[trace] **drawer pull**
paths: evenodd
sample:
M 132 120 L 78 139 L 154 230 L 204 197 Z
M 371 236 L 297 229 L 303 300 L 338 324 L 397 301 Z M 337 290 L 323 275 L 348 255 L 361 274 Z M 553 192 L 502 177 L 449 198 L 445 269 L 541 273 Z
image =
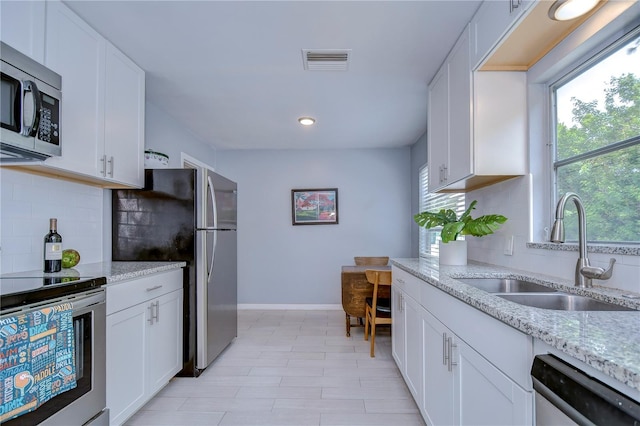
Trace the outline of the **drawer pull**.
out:
M 151 292 L 149 291 L 153 291 L 159 289 L 163 287 L 163 285 L 158 285 L 150 288 L 146 288 L 146 291 Z

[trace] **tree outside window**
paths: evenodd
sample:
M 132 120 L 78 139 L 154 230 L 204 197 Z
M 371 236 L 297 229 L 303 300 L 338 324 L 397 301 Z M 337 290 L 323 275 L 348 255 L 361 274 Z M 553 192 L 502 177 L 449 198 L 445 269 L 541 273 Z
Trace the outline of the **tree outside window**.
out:
M 555 157 L 553 166 L 555 174 L 555 195 L 557 199 L 566 192 L 575 192 L 583 199 L 587 218 L 587 240 L 595 242 L 640 243 L 640 31 L 636 30 L 635 34 L 597 57 L 586 66 L 570 74 L 552 88 L 555 101 Z M 577 212 L 572 207 L 565 211 L 566 240 L 578 240 Z

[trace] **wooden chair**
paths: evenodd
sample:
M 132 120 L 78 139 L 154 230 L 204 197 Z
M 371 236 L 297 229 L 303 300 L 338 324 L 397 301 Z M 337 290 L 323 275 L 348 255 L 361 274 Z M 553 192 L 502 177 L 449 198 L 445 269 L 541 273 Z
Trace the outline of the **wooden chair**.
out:
M 388 264 L 389 258 L 388 256 L 377 256 L 373 257 L 367 256 L 355 256 L 354 261 L 356 266 L 384 266 Z M 350 337 L 350 331 L 351 327 L 363 327 L 363 317 L 358 316 L 354 316 L 356 320 L 356 324 L 352 324 L 351 320 L 352 316 L 348 313 L 347 313 L 345 308 L 346 333 L 346 337 Z M 361 305 L 358 305 L 357 310 L 362 310 Z M 343 303 L 344 306 L 344 300 Z
M 382 266 L 387 265 L 390 257 L 354 257 L 355 264 L 358 266 L 370 266 L 368 265 Z
M 366 298 L 365 313 L 365 330 L 364 334 L 365 340 L 368 340 L 370 328 L 371 332 L 371 343 L 370 356 L 375 358 L 374 350 L 376 326 L 380 324 L 392 324 L 391 311 L 391 298 L 378 298 L 379 286 L 391 286 L 392 282 L 392 273 L 388 270 L 376 270 L 372 269 L 365 271 L 368 282 L 374 285 L 373 294 L 372 298 Z

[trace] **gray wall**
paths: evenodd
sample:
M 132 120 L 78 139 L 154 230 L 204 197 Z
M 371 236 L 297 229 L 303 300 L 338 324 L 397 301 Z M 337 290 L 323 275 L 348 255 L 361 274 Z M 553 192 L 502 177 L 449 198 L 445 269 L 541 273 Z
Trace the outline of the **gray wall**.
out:
M 419 174 L 420 168 L 424 166 L 427 162 L 427 135 L 426 133 L 411 146 L 411 178 L 411 217 L 419 212 Z M 412 221 L 411 234 L 411 256 L 415 258 L 419 257 L 419 226 Z
M 238 265 L 238 296 L 240 304 L 341 304 L 340 274 L 341 266 L 353 264 L 353 256 L 372 256 L 409 257 L 411 253 L 411 211 L 410 148 L 397 149 L 329 150 L 217 151 L 217 171 L 238 183 Z M 328 188 L 338 187 L 339 225 L 292 226 L 291 189 Z
M 169 167 L 174 168 L 181 168 L 181 153 L 183 152 L 196 159 L 212 167 L 215 165 L 216 150 L 207 143 L 215 141 L 202 141 L 187 131 L 184 126 L 177 122 L 154 104 L 147 102 L 145 116 L 145 149 L 149 149 L 169 155 Z

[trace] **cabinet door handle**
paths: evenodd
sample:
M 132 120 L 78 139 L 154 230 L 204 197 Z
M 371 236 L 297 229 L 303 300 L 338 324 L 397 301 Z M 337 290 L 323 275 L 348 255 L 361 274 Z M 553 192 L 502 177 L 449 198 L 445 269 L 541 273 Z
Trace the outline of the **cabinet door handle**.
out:
M 442 363 L 443 365 L 447 365 L 447 357 L 448 359 L 447 350 L 447 340 L 446 333 L 443 333 L 442 335 L 443 339 L 442 346 Z
M 107 161 L 109 164 L 109 176 L 112 177 L 114 176 L 114 158 L 112 155 L 108 161 Z
M 106 155 L 103 155 L 101 159 L 100 158 L 101 166 L 101 174 L 106 177 Z
M 443 165 L 443 180 L 445 183 L 448 179 L 448 167 L 445 165 Z
M 159 310 L 160 304 L 159 306 L 159 301 L 156 301 L 155 304 L 156 312 L 156 314 L 155 318 L 156 322 L 159 322 Z
M 146 288 L 147 293 L 148 292 L 153 291 L 159 289 L 163 287 L 163 285 L 156 285 L 156 286 L 148 288 Z
M 149 318 L 147 321 L 151 324 L 149 325 L 153 325 L 154 319 L 153 310 L 154 304 L 152 303 L 150 303 L 148 307 L 149 311 Z
M 518 9 L 521 4 L 521 0 L 511 0 L 509 1 L 510 5 L 510 14 L 514 12 L 514 10 Z
M 452 371 L 452 367 L 458 365 L 456 364 L 458 363 L 453 361 L 453 348 L 457 347 L 457 345 L 452 342 L 452 338 L 448 336 L 447 340 L 448 352 L 448 366 L 447 364 L 448 371 Z

